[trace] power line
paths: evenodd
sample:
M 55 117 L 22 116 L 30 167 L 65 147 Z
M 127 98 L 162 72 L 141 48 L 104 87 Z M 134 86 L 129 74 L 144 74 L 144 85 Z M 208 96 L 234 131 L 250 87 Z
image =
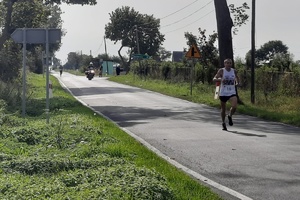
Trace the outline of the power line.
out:
M 96 53 L 96 55 L 102 46 L 104 41 L 103 39 L 97 50 L 95 51 Z
M 211 1 L 209 2 L 208 3 L 197 10 L 185 17 L 180 19 L 180 20 L 174 22 L 161 27 L 162 28 L 170 26 L 180 22 L 189 17 L 193 15 L 201 10 L 207 6 L 214 1 Z
M 174 30 L 166 32 L 167 33 L 175 32 L 176 31 L 187 27 L 199 21 L 211 13 L 215 11 L 216 10 L 213 10 L 211 11 L 200 18 L 196 20 L 191 23 L 184 26 L 180 28 L 178 28 Z
M 175 14 L 183 10 L 193 4 L 199 0 L 197 0 L 195 1 L 180 9 L 172 13 L 167 15 L 167 16 L 160 18 L 161 20 L 173 15 L 174 14 Z

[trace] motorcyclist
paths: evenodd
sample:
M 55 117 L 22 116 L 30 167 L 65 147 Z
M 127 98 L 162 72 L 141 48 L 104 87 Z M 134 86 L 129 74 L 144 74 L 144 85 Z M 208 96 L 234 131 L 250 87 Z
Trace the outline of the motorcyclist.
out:
M 95 73 L 93 64 L 94 63 L 90 62 L 88 67 L 88 71 L 85 72 L 86 75 L 89 80 L 91 80 L 94 76 Z
M 90 62 L 89 65 L 88 70 L 93 70 L 94 67 L 92 62 Z

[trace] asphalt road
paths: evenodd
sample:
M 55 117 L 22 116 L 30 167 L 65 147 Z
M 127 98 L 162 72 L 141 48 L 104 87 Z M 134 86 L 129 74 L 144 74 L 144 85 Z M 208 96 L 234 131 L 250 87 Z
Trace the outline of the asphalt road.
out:
M 57 77 L 63 85 L 67 87 L 77 99 L 116 123 L 123 129 L 170 162 L 211 187 L 226 199 L 285 200 L 300 200 L 300 128 L 263 120 L 253 117 L 238 114 L 233 116 L 234 126 L 228 127 L 229 131 L 222 131 L 219 110 L 201 104 L 197 104 L 145 90 L 112 82 L 103 77 L 96 77 L 90 81 L 82 76 L 75 76 L 64 72 L 61 78 L 55 71 L 53 75 Z

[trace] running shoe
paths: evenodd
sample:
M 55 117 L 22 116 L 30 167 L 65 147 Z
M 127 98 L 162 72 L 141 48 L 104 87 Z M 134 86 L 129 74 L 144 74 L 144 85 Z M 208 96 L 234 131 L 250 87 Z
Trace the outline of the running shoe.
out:
M 233 124 L 232 118 L 229 114 L 228 116 L 229 124 L 231 127 Z
M 227 131 L 226 123 L 222 123 L 222 124 L 223 129 L 221 129 Z

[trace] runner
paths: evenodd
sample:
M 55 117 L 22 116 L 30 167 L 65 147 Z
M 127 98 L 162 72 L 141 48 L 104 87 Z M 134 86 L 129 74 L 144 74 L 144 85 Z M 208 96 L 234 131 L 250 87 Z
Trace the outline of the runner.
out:
M 222 124 L 223 130 L 227 130 L 227 127 L 225 122 L 226 112 L 226 104 L 228 100 L 231 104 L 231 107 L 228 115 L 227 115 L 230 127 L 231 125 L 232 127 L 233 123 L 232 117 L 235 112 L 237 108 L 237 94 L 236 87 L 235 87 L 239 82 L 239 78 L 235 69 L 232 68 L 232 60 L 230 59 L 225 59 L 224 61 L 224 65 L 225 67 L 218 70 L 217 74 L 214 76 L 213 81 L 215 82 L 220 81 L 220 89 L 219 96 L 221 107 L 221 114 Z
M 60 76 L 62 76 L 63 70 L 63 66 L 61 64 L 59 68 L 60 74 Z

